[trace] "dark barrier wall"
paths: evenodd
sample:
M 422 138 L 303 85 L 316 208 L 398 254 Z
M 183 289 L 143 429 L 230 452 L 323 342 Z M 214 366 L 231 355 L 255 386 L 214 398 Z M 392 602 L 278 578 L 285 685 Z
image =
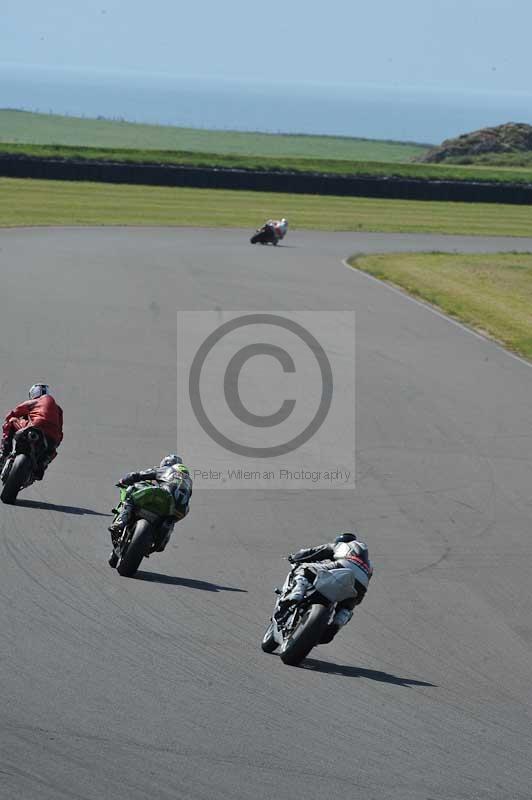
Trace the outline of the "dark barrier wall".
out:
M 104 182 L 147 185 L 234 189 L 308 194 L 420 200 L 520 204 L 532 204 L 532 185 L 460 182 L 376 177 L 356 177 L 308 173 L 265 172 L 223 168 L 208 168 L 99 162 L 71 161 L 0 156 L 0 176 L 9 177 Z

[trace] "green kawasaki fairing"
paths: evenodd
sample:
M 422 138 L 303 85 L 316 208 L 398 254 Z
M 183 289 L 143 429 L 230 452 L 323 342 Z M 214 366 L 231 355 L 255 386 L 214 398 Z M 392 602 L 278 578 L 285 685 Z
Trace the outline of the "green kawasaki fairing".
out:
M 135 485 L 134 489 L 129 496 L 134 505 L 140 509 L 144 509 L 161 517 L 167 517 L 175 515 L 176 509 L 175 503 L 172 494 L 159 486 L 158 484 L 148 481 L 144 481 Z M 127 489 L 121 488 L 121 504 L 125 500 Z

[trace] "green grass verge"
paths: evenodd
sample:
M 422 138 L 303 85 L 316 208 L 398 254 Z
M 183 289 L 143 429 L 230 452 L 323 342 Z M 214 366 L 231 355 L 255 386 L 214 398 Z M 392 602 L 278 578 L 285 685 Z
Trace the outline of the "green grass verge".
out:
M 26 155 L 39 158 L 57 158 L 70 160 L 104 161 L 215 167 L 243 168 L 253 170 L 274 170 L 313 172 L 348 175 L 397 177 L 414 179 L 519 183 L 532 183 L 532 168 L 467 167 L 455 165 L 398 163 L 371 161 L 346 161 L 338 159 L 318 159 L 307 157 L 298 158 L 281 156 L 277 157 L 163 150 L 144 150 L 56 145 L 40 145 L 0 143 L 0 154 L 17 155 Z
M 427 151 L 428 146 L 342 137 L 271 134 L 201 130 L 165 126 L 147 125 L 99 119 L 84 119 L 0 109 L 0 153 L 70 159 L 168 164 L 272 170 L 322 172 L 335 174 L 464 181 L 532 183 L 532 161 L 509 159 L 500 165 L 477 159 L 474 164 L 457 163 L 434 164 L 412 163 L 414 159 Z
M 414 296 L 429 302 L 441 309 L 447 314 L 494 338 L 515 352 L 532 360 L 532 254 L 508 254 L 470 255 L 439 253 L 418 253 L 414 254 L 393 254 L 353 257 L 350 261 L 351 265 L 381 279 L 399 286 Z
M 448 164 L 493 166 L 509 168 L 520 167 L 532 168 L 532 152 L 528 151 L 520 151 L 522 152 L 500 153 L 488 153 L 479 155 L 455 156 L 439 163 Z
M 0 226 L 99 225 L 155 225 L 244 227 L 253 229 L 265 218 L 287 216 L 292 228 L 347 231 L 423 232 L 481 235 L 529 236 L 532 231 L 532 206 L 521 206 L 392 200 L 183 188 L 177 188 L 0 178 Z
M 429 145 L 328 136 L 290 135 L 207 130 L 140 124 L 100 119 L 89 119 L 0 109 L 0 142 L 35 144 L 51 144 L 86 147 L 149 150 L 166 150 L 256 156 L 307 158 L 335 160 L 378 161 L 390 162 L 406 161 L 427 151 Z

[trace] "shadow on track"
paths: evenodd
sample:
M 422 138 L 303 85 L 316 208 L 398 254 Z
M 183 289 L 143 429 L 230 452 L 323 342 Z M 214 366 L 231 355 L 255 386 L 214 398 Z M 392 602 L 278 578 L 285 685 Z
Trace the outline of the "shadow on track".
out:
M 200 580 L 167 575 L 154 572 L 147 572 L 140 570 L 134 575 L 134 579 L 150 582 L 154 582 L 172 585 L 181 586 L 214 592 L 225 591 L 246 593 L 247 590 L 238 588 L 220 585 Z
M 92 515 L 106 517 L 112 516 L 111 514 L 99 512 L 91 509 L 80 507 L 56 504 L 39 501 L 24 499 L 17 499 L 17 506 L 40 509 L 44 510 L 57 511 L 70 514 L 81 515 Z
M 320 672 L 350 677 L 365 678 L 376 681 L 402 686 L 417 686 L 436 687 L 436 685 L 429 682 L 406 678 L 402 678 L 386 672 L 368 669 L 354 666 L 341 665 L 310 658 L 306 658 L 302 665 L 303 668 Z

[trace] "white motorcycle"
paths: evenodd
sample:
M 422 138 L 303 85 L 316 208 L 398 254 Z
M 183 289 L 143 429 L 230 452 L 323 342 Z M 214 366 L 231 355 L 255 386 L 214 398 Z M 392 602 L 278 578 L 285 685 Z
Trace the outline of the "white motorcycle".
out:
M 337 632 L 338 626 L 333 623 L 338 603 L 356 595 L 355 583 L 353 573 L 350 569 L 340 567 L 332 570 L 320 569 L 319 564 L 307 565 L 306 575 L 314 578 L 301 601 L 289 601 L 287 597 L 293 588 L 295 573 L 299 565 L 296 564 L 288 575 L 282 588 L 274 590 L 278 596 L 271 620 L 262 640 L 261 647 L 264 652 L 272 653 L 279 648 L 280 657 L 284 664 L 295 666 L 299 664 L 316 645 L 329 643 Z

